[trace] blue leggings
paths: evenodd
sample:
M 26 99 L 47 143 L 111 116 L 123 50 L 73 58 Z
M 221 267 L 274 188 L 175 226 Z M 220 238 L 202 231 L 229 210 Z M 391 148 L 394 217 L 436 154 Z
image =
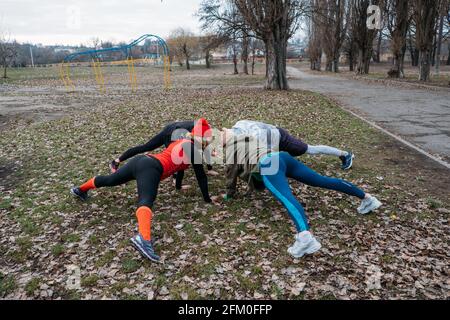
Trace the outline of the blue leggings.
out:
M 324 188 L 334 190 L 363 199 L 366 195 L 363 191 L 352 184 L 344 180 L 322 176 L 311 169 L 290 155 L 286 152 L 277 152 L 269 154 L 261 159 L 259 163 L 262 178 L 266 187 L 282 204 L 286 208 L 294 223 L 298 232 L 309 230 L 307 218 L 301 205 L 292 193 L 287 178 L 292 178 L 303 183 L 311 186 Z

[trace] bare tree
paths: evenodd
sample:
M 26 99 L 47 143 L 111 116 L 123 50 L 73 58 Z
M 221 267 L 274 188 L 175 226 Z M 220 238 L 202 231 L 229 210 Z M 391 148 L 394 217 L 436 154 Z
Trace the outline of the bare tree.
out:
M 349 71 L 354 71 L 355 65 L 357 61 L 357 54 L 358 48 L 356 44 L 356 31 L 352 30 L 355 27 L 354 18 L 353 16 L 355 13 L 353 9 L 353 1 L 349 0 L 347 3 L 347 17 L 346 15 L 347 23 L 346 33 L 342 47 L 342 51 L 345 55 L 347 59 L 349 66 Z
M 419 81 L 428 81 L 430 77 L 430 73 L 432 60 L 432 56 L 433 38 L 435 34 L 435 28 L 438 9 L 438 1 L 434 0 L 413 0 L 413 18 L 415 22 L 416 30 L 416 46 L 419 51 Z
M 215 35 L 213 34 L 207 34 L 207 35 L 199 37 L 199 46 L 204 55 L 205 60 L 206 68 L 210 68 L 211 66 L 211 51 L 212 51 L 218 47 L 225 43 L 229 40 L 227 37 Z
M 2 34 L 0 34 L 0 64 L 3 68 L 3 78 L 7 78 L 7 68 L 12 64 L 14 59 L 16 58 L 18 50 L 17 51 L 18 45 L 16 41 L 11 41 L 6 35 Z
M 383 41 L 386 37 L 386 27 L 384 24 L 378 31 L 376 37 L 377 40 L 376 45 L 376 49 L 374 50 L 374 54 L 373 58 L 374 62 L 379 63 L 381 62 L 381 54 Z M 383 7 L 380 8 L 381 12 L 381 16 L 383 21 L 387 20 L 389 16 L 388 4 L 390 0 L 384 0 L 379 4 Z
M 97 37 L 92 37 L 91 40 L 92 46 L 93 44 L 93 49 L 96 50 L 100 49 L 101 47 L 102 41 Z
M 188 30 L 182 28 L 178 28 L 172 31 L 167 42 L 170 48 L 170 49 L 177 58 L 181 66 L 183 59 L 185 63 L 187 70 L 190 70 L 190 59 L 195 52 L 198 48 L 198 38 L 194 36 L 194 34 Z
M 444 27 L 445 17 L 450 20 L 450 1 L 446 0 L 441 0 L 441 1 L 438 13 L 439 16 L 438 21 L 437 47 L 436 50 L 436 58 L 435 71 L 438 76 L 440 74 L 441 56 L 441 49 L 444 36 Z M 450 57 L 450 53 L 449 51 L 449 55 Z
M 367 28 L 367 20 L 368 16 L 367 13 L 369 5 L 379 5 L 381 0 L 352 0 L 352 30 L 354 37 L 355 43 L 358 49 L 357 74 L 369 74 L 370 61 L 372 57 L 373 47 L 373 41 L 377 31 L 376 29 L 371 29 Z
M 349 24 L 345 40 L 343 44 L 343 51 L 346 55 L 349 66 L 349 71 L 354 71 L 355 65 L 357 61 L 357 59 L 356 54 L 358 49 L 356 43 L 355 38 L 355 34 L 353 31 L 353 26 L 350 22 Z M 349 21 L 353 21 L 352 14 L 352 10 L 350 10 L 349 15 Z
M 447 27 L 447 35 L 449 35 L 448 39 L 447 37 L 448 47 L 448 55 L 446 64 L 449 65 L 450 65 L 450 3 L 448 4 L 447 15 L 446 23 Z
M 244 74 L 248 74 L 248 65 L 249 39 L 254 36 L 249 27 L 245 22 L 242 16 L 236 6 L 234 0 L 203 0 L 200 6 L 200 10 L 197 14 L 202 22 L 202 29 L 211 33 L 215 34 L 219 37 L 224 38 L 228 38 L 232 53 L 232 58 L 234 66 L 234 73 L 238 74 L 237 64 L 238 64 L 237 54 L 239 45 L 241 48 L 241 60 L 243 63 L 243 70 Z
M 389 77 L 400 78 L 404 78 L 404 58 L 406 50 L 406 37 L 410 20 L 409 7 L 409 0 L 388 0 L 386 4 L 386 8 L 388 12 L 387 17 L 387 27 L 391 40 L 391 49 L 393 56 L 393 63 L 392 67 L 388 73 Z
M 416 46 L 416 34 L 415 30 L 416 30 L 415 26 L 414 19 L 411 19 L 410 23 L 410 27 L 408 28 L 407 37 L 407 47 L 410 53 L 411 59 L 411 65 L 414 66 L 418 66 L 419 62 L 419 51 L 417 47 Z
M 323 27 L 320 23 L 320 12 L 322 11 L 321 6 L 325 3 L 320 0 L 312 0 L 311 5 L 311 11 L 309 16 L 308 31 L 308 36 L 309 40 L 307 49 L 310 62 L 310 69 L 319 71 L 321 70 L 322 46 L 322 35 Z
M 249 74 L 248 70 L 248 66 L 249 48 L 249 38 L 248 34 L 244 34 L 242 40 L 242 44 L 241 61 L 244 63 L 243 68 L 243 73 L 248 75 Z
M 319 0 L 319 5 L 314 9 L 318 11 L 315 15 L 314 23 L 318 24 L 317 28 L 321 31 L 320 32 L 322 47 L 326 56 L 326 71 L 338 72 L 339 66 L 339 61 L 342 45 L 344 41 L 347 27 L 348 15 L 348 8 L 346 0 Z
M 250 39 L 249 47 L 251 48 L 252 59 L 251 66 L 251 74 L 254 75 L 256 62 L 256 58 L 259 52 L 263 51 L 264 45 L 264 43 L 260 40 L 253 37 Z
M 232 60 L 234 69 L 234 73 L 235 75 L 239 74 L 238 67 L 238 50 L 239 44 L 236 38 L 235 34 L 233 34 L 231 39 L 230 40 L 230 44 Z
M 295 0 L 234 0 L 235 4 L 242 16 L 246 24 L 250 27 L 257 37 L 264 41 L 265 45 L 266 65 L 266 89 L 272 89 L 285 90 L 289 88 L 287 79 L 286 68 L 287 43 L 289 38 L 295 33 L 299 26 L 300 19 L 304 14 L 304 8 L 303 1 Z

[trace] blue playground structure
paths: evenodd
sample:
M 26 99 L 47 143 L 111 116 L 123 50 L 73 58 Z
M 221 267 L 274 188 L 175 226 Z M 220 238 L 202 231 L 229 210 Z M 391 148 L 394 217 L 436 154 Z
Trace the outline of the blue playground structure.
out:
M 127 64 L 130 81 L 131 90 L 135 91 L 137 87 L 137 82 L 134 61 L 132 55 L 132 49 L 143 41 L 150 39 L 155 39 L 155 42 L 158 46 L 158 53 L 148 54 L 144 59 L 152 59 L 154 60 L 162 58 L 164 67 L 164 84 L 165 88 L 170 88 L 170 68 L 169 49 L 166 42 L 159 36 L 151 34 L 145 34 L 127 45 L 119 46 L 108 48 L 78 52 L 70 54 L 65 57 L 60 65 L 60 76 L 65 86 L 68 91 L 74 91 L 75 87 L 73 82 L 70 77 L 70 67 L 72 62 L 78 57 L 86 56 L 90 57 L 95 76 L 96 81 L 101 92 L 105 92 L 105 83 L 101 67 L 102 61 L 101 60 L 104 54 L 115 52 L 123 53 L 126 58 L 125 63 Z M 162 49 L 159 53 L 159 47 Z

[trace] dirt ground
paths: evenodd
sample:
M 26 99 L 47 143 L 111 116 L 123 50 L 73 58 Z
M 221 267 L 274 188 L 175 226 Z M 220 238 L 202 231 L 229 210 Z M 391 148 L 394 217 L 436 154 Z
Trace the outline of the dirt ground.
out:
M 14 69 L 9 71 L 9 79 L 0 81 L 0 130 L 4 130 L 11 126 L 29 125 L 31 123 L 47 121 L 60 118 L 73 111 L 85 109 L 100 101 L 107 101 L 154 90 L 163 86 L 163 69 L 150 66 L 136 68 L 138 87 L 136 92 L 132 92 L 129 83 L 129 78 L 126 67 L 103 67 L 104 72 L 106 92 L 101 94 L 89 67 L 71 67 L 71 77 L 75 85 L 75 91 L 67 90 L 59 76 L 59 66 L 43 68 Z M 194 64 L 189 72 L 181 68 L 174 66 L 172 72 L 172 85 L 176 88 L 190 88 L 227 87 L 236 85 L 251 86 L 259 85 L 263 80 L 262 66 L 258 65 L 254 76 L 250 79 L 241 75 L 236 76 L 232 75 L 230 67 L 225 65 L 215 67 L 209 70 Z M 190 79 L 195 79 L 194 83 Z

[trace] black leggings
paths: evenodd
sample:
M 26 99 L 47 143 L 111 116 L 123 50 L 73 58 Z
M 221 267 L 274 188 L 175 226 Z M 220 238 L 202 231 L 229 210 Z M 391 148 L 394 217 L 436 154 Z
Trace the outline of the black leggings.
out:
M 129 149 L 122 154 L 119 158 L 120 161 L 123 162 L 128 159 L 138 154 L 152 151 L 164 145 L 167 147 L 168 143 L 167 142 L 167 135 L 169 135 L 170 136 L 167 128 L 163 128 L 165 129 L 153 137 L 146 143 Z
M 94 182 L 96 188 L 116 186 L 119 185 L 124 184 L 132 180 L 136 180 L 137 184 L 138 198 L 138 206 L 145 206 L 152 208 L 154 201 L 155 201 L 160 180 L 163 170 L 161 163 L 157 159 L 143 155 L 139 155 L 134 157 L 116 172 L 107 176 L 96 176 Z

